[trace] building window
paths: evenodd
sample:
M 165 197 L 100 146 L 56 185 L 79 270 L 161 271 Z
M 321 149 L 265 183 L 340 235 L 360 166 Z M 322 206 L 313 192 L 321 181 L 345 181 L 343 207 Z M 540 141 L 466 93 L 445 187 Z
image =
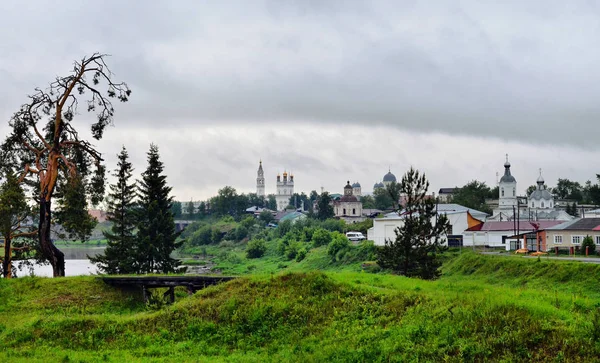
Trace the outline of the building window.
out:
M 512 193 L 514 198 L 515 194 L 515 190 L 514 187 L 512 191 L 514 192 Z
M 554 243 L 557 244 L 562 244 L 562 236 L 560 235 L 555 235 L 554 238 Z
M 573 236 L 571 237 L 572 241 L 572 244 L 581 244 L 582 238 L 582 236 Z
M 549 207 L 552 208 L 552 203 L 551 201 Z
M 501 188 L 501 196 L 504 197 L 504 190 L 505 189 Z
M 541 203 L 541 207 L 544 208 L 545 206 L 543 200 Z
M 534 202 L 532 202 L 531 205 L 532 208 L 534 208 Z
M 356 215 L 356 209 L 353 208 L 352 213 L 354 215 Z
M 344 207 L 343 211 L 343 215 L 346 215 L 346 210 Z
M 596 235 L 598 236 L 595 236 L 595 241 L 596 245 L 600 245 L 600 236 Z

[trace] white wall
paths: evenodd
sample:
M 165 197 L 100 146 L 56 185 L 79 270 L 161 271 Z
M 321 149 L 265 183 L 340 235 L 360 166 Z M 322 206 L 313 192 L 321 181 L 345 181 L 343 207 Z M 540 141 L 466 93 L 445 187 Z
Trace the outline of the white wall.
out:
M 395 239 L 395 228 L 403 226 L 403 219 L 399 218 L 377 218 L 373 220 L 373 227 L 368 230 L 367 238 L 375 243 L 375 245 L 384 245 L 386 239 Z M 454 213 L 447 215 L 450 224 L 452 228 L 451 234 L 458 235 L 462 235 L 468 227 L 467 211 L 459 213 Z M 432 223 L 435 223 L 435 217 L 432 218 Z

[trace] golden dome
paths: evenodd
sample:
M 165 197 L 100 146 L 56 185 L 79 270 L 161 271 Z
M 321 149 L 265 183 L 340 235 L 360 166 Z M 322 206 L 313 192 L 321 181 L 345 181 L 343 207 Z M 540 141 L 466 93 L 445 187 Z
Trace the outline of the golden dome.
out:
M 283 176 L 287 176 L 288 175 L 286 171 L 284 171 Z

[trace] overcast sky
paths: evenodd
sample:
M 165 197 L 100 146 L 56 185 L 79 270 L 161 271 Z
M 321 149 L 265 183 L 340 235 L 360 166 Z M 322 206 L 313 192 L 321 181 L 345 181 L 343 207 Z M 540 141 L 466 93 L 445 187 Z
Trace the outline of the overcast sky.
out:
M 36 86 L 43 87 L 57 75 L 67 75 L 74 60 L 97 51 L 113 55 L 107 61 L 117 79 L 127 81 L 133 92 L 130 103 L 116 105 L 115 123 L 95 145 L 104 153 L 109 170 L 115 168 L 116 152 L 125 144 L 138 173 L 146 167 L 145 154 L 151 142 L 157 143 L 177 200 L 198 200 L 213 196 L 221 186 L 231 185 L 241 192 L 254 192 L 258 159 L 263 159 L 267 193 L 274 193 L 276 173 L 286 169 L 294 173 L 298 192 L 324 189 L 340 193 L 347 180 L 360 182 L 366 192 L 390 169 L 399 178 L 411 165 L 427 174 L 433 192 L 442 187 L 460 186 L 475 178 L 494 186 L 508 152 L 520 193 L 535 182 L 540 167 L 549 187 L 561 176 L 583 182 L 599 174 L 600 8 L 592 1 L 476 1 L 219 1 L 64 1 L 3 1 L 0 6 L 0 137 L 8 133 L 8 120 Z M 75 123 L 88 130 L 90 118 L 83 108 Z

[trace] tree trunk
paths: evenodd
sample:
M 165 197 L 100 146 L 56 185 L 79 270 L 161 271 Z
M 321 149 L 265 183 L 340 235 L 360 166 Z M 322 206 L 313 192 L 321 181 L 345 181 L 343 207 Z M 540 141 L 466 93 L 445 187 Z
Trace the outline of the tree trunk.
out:
M 53 269 L 53 277 L 61 277 L 65 276 L 65 265 L 64 254 L 57 248 L 56 248 L 51 240 L 51 205 L 50 201 L 46 201 L 43 197 L 40 200 L 40 217 L 38 233 L 42 255 L 49 261 Z
M 12 276 L 12 266 L 11 261 L 12 257 L 11 244 L 11 237 L 10 236 L 6 237 L 5 236 L 4 247 L 3 271 L 3 273 L 4 278 L 11 278 Z

